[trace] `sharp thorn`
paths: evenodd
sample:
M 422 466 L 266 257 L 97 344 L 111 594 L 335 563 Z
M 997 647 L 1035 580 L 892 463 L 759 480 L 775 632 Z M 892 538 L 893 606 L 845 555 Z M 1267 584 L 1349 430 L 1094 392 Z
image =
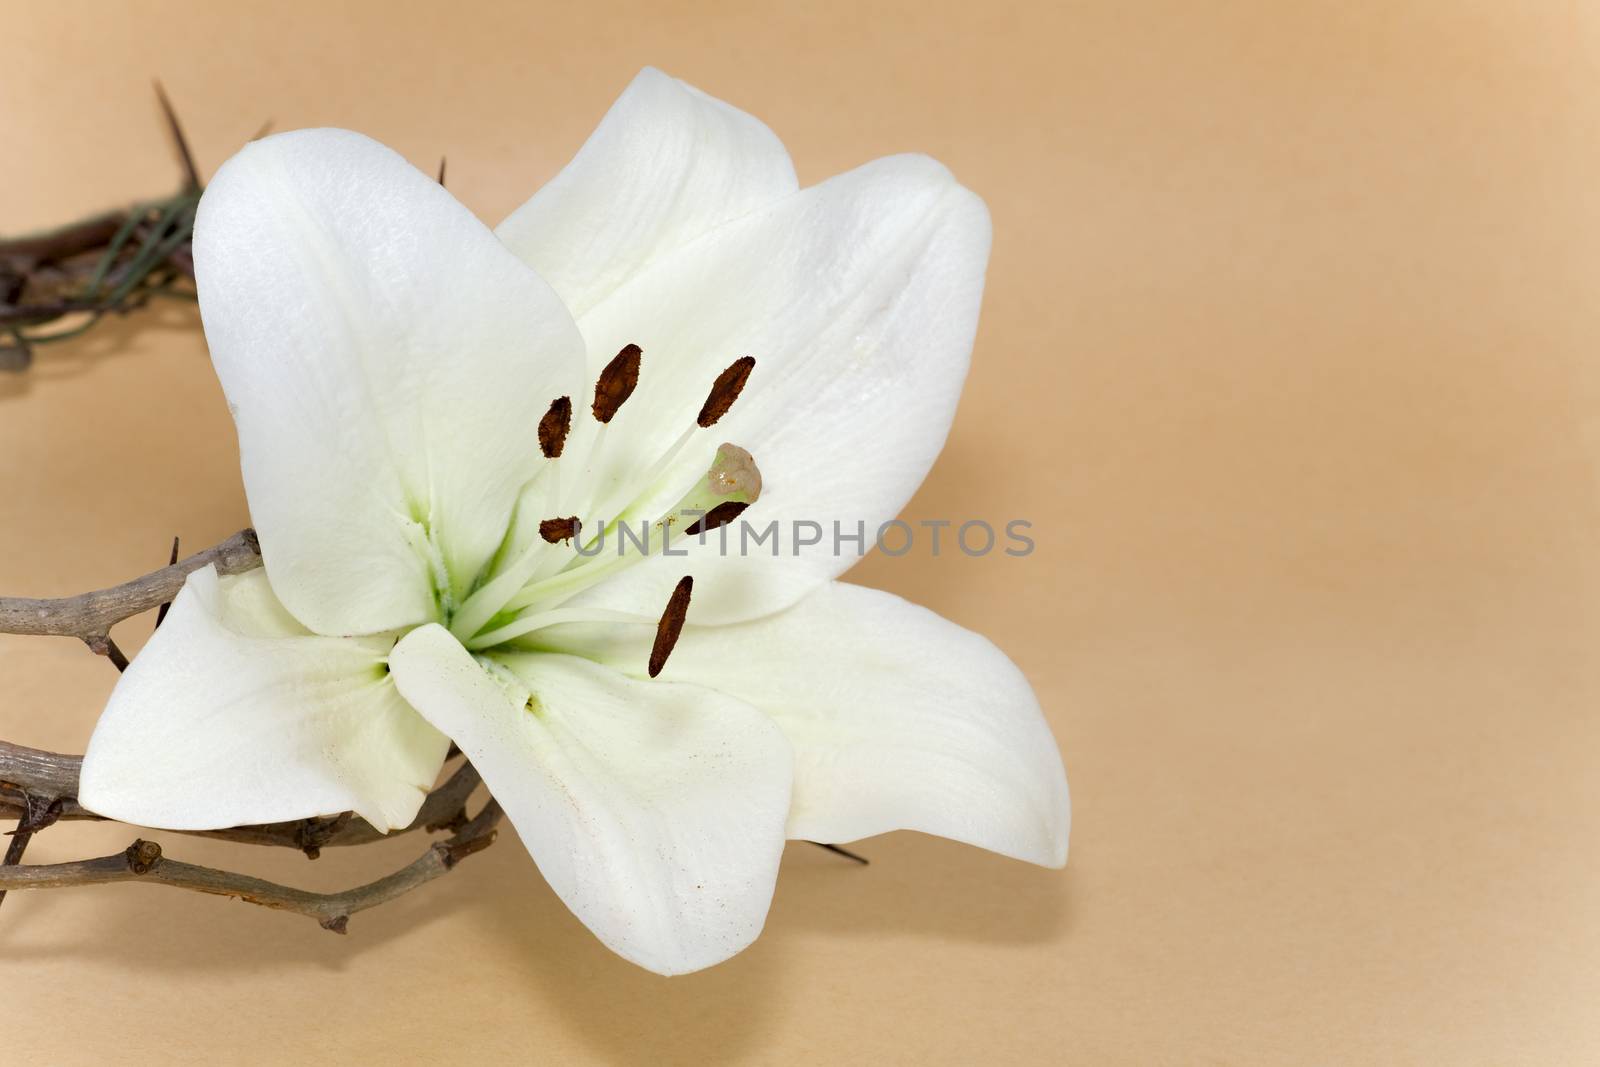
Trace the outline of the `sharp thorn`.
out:
M 185 173 L 186 191 L 197 192 L 203 187 L 186 137 L 175 111 L 160 81 L 156 79 L 153 84 L 172 137 L 179 154 Z
M 869 865 L 870 861 L 863 856 L 835 844 L 813 841 L 809 843 L 863 865 Z
M 171 601 L 166 601 L 159 606 L 155 622 L 154 629 L 158 629 L 164 620 L 171 606 Z M 178 561 L 180 541 L 178 536 L 174 536 L 169 561 L 169 566 L 175 565 Z
M 94 654 L 106 657 L 120 673 L 128 668 L 129 662 L 113 639 L 108 635 L 94 635 L 83 639 L 89 648 Z

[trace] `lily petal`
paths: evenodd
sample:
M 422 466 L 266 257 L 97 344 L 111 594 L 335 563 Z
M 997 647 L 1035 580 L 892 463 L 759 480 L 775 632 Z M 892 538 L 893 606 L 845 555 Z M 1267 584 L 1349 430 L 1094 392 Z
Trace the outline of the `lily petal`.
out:
M 685 570 L 695 576 L 695 621 L 717 623 L 751 618 L 782 608 L 856 562 L 856 550 L 833 551 L 833 523 L 871 545 L 877 530 L 907 503 L 944 444 L 968 368 L 991 236 L 987 208 L 936 162 L 923 156 L 899 156 L 876 161 L 718 229 L 650 267 L 579 321 L 592 353 L 612 352 L 635 338 L 646 349 L 637 398 L 611 423 L 605 474 L 591 480 L 598 492 L 645 467 L 694 420 L 718 371 L 741 355 L 755 356 L 756 368 L 729 416 L 699 436 L 637 514 L 653 519 L 707 468 L 719 442 L 730 441 L 752 452 L 763 476 L 763 496 L 743 517 L 757 531 L 776 521 L 778 536 L 744 555 L 688 545 L 691 560 L 657 558 L 585 594 L 585 604 L 648 613 L 658 609 Z M 800 520 L 820 524 L 822 543 L 804 547 L 795 535 Z
M 79 800 L 97 814 L 140 825 L 187 830 L 212 829 L 354 811 L 381 830 L 409 825 L 443 763 L 449 741 L 404 703 L 383 666 L 393 638 L 331 638 L 309 634 L 277 601 L 262 570 L 222 579 L 210 565 L 190 575 L 160 629 L 122 675 L 94 731 L 82 767 Z
M 789 797 L 792 757 L 783 736 L 769 720 L 740 701 L 692 686 L 638 682 L 581 659 L 547 655 L 495 656 L 493 677 L 442 627 L 433 624 L 406 635 L 390 658 L 401 693 L 465 751 L 509 816 L 543 875 L 562 900 L 607 946 L 636 964 L 665 975 L 690 972 L 724 960 L 751 944 L 763 926 L 775 882 Z
M 661 677 L 719 690 L 755 705 L 775 718 L 796 751 L 794 795 L 788 829 L 790 837 L 837 843 L 905 828 L 942 836 L 1041 865 L 1058 868 L 1066 862 L 1070 822 L 1069 792 L 1060 754 L 1030 686 L 1015 665 L 987 639 L 891 594 L 835 581 L 783 612 L 743 625 L 685 628 Z M 540 631 L 543 646 L 578 651 L 628 672 L 643 672 L 649 644 L 627 627 L 584 625 Z
M 374 633 L 436 618 L 437 597 L 459 596 L 499 545 L 517 491 L 536 469 L 538 413 L 581 381 L 583 347 L 556 294 L 435 182 L 381 144 L 344 130 L 307 130 L 270 137 L 247 146 L 217 172 L 200 205 L 194 244 L 201 310 L 214 362 L 237 423 L 245 488 L 274 590 L 293 614 L 318 634 Z
M 718 225 L 784 197 L 798 188 L 792 163 L 779 139 L 759 120 L 653 68 L 646 68 L 629 85 L 573 160 L 559 174 L 496 228 L 497 236 L 555 287 L 575 316 L 594 305 L 647 263 Z

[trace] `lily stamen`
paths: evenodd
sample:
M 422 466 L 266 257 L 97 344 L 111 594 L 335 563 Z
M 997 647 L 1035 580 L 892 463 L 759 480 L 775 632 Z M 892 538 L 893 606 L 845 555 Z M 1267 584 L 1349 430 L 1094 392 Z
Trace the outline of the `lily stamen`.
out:
M 629 343 L 622 348 L 605 367 L 597 380 L 591 410 L 596 421 L 602 424 L 608 424 L 637 387 L 643 350 L 637 344 Z
M 572 414 L 572 404 L 569 396 L 561 396 L 552 402 L 549 409 L 541 419 L 538 428 L 538 437 L 541 450 L 545 457 L 555 459 L 561 456 L 571 426 Z
M 643 625 L 656 625 L 658 620 L 628 612 L 594 608 L 558 608 L 521 616 L 499 627 L 467 640 L 462 644 L 470 651 L 479 651 L 502 645 L 512 640 L 551 626 L 567 624 L 596 623 L 613 623 Z
M 541 452 L 549 460 L 559 459 L 563 452 L 572 421 L 572 404 L 569 396 L 562 396 L 555 399 L 538 425 L 538 436 Z M 553 509 L 560 507 L 561 499 L 560 465 L 551 463 L 546 495 L 549 506 Z
M 759 499 L 762 489 L 761 472 L 748 451 L 725 441 L 718 449 L 713 463 L 702 477 L 670 510 L 651 525 L 661 531 L 660 550 L 665 552 L 674 527 L 683 527 L 686 536 L 717 528 L 738 517 L 745 507 Z M 599 559 L 606 532 L 626 522 L 625 513 L 609 523 L 602 524 L 600 531 L 577 553 L 582 559 L 569 562 L 564 571 L 525 590 L 522 596 L 547 595 L 554 590 L 565 588 L 566 580 L 582 575 L 591 580 L 609 573 L 630 558 L 620 553 L 615 559 Z M 703 524 L 713 516 L 718 517 L 709 526 Z M 736 511 L 725 505 L 740 504 Z M 645 555 L 654 555 L 656 550 L 651 548 Z
M 572 538 L 577 534 L 580 524 L 577 515 L 563 518 L 554 518 L 542 520 L 539 525 L 539 532 L 541 537 L 545 542 L 553 545 Z
M 643 552 L 602 558 L 606 533 L 619 529 L 688 445 L 695 432 L 720 420 L 737 400 L 755 366 L 754 357 L 741 357 L 717 376 L 696 419 L 634 485 L 639 489 L 634 501 L 584 543 L 579 515 L 561 516 L 559 463 L 551 463 L 546 506 L 557 514 L 538 523 L 538 539 L 530 538 L 517 558 L 452 612 L 449 629 L 469 647 L 480 648 L 489 635 L 529 633 L 527 620 L 543 616 L 514 617 L 537 604 L 550 609 L 620 569 L 666 551 L 675 530 L 688 537 L 717 529 L 735 519 L 761 495 L 761 476 L 750 453 L 734 444 L 721 444 L 710 468 L 650 528 L 659 534 L 646 534 Z M 602 426 L 591 444 L 586 472 L 591 473 L 603 445 L 608 422 L 637 387 L 642 350 L 631 343 L 610 361 L 597 380 L 592 410 Z M 570 397 L 554 400 L 540 423 L 540 447 L 549 459 L 560 457 L 570 425 Z M 566 542 L 581 547 L 572 558 L 547 549 Z M 513 619 L 480 636 L 479 630 L 510 615 Z
M 718 505 L 688 527 L 684 532 L 686 536 L 694 536 L 713 531 L 726 525 L 738 518 L 749 505 L 746 501 L 726 501 Z
M 593 479 L 600 468 L 610 423 L 624 403 L 630 398 L 637 387 L 642 359 L 642 349 L 638 344 L 628 343 L 605 366 L 596 380 L 590 412 L 600 426 L 590 443 L 582 468 L 582 476 Z M 551 501 L 552 508 L 560 508 L 561 500 Z
M 693 577 L 686 575 L 677 584 L 659 622 L 656 635 L 649 658 L 647 667 L 649 676 L 653 679 L 659 675 L 678 640 L 685 622 L 693 586 Z
M 709 428 L 725 416 L 739 396 L 748 380 L 756 362 L 753 356 L 742 356 L 721 373 L 714 382 L 711 390 L 697 417 L 697 424 L 702 428 Z
M 678 458 L 693 438 L 697 430 L 712 427 L 726 415 L 741 394 L 757 362 L 753 356 L 743 356 L 736 360 L 721 372 L 714 381 L 693 425 L 689 426 L 636 483 L 637 495 L 625 506 L 618 510 L 618 514 L 626 514 L 639 503 L 640 499 L 649 493 L 661 477 Z

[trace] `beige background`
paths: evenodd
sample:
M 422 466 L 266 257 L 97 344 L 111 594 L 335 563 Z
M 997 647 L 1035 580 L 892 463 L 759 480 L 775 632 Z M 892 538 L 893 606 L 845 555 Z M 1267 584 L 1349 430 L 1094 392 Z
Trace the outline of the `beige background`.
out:
M 342 940 L 300 919 L 144 886 L 15 895 L 0 912 L 0 1049 L 34 1063 L 127 1062 L 542 1062 L 1600 1063 L 1600 496 L 1600 377 L 1593 286 L 1600 273 L 1600 11 L 1569 3 L 1037 3 L 564 5 L 44 4 L 7 0 L 0 80 L 0 224 L 13 232 L 168 188 L 175 179 L 147 82 L 164 77 L 210 170 L 258 126 L 346 125 L 379 137 L 429 169 L 447 152 L 452 189 L 486 219 L 498 219 L 560 166 L 641 64 L 654 63 L 760 115 L 784 137 L 806 182 L 896 150 L 938 156 L 992 205 L 997 239 L 973 373 L 949 447 L 907 517 L 1031 518 L 1040 547 L 1032 558 L 871 560 L 853 573 L 989 634 L 1030 673 L 1064 750 L 1077 806 L 1071 864 L 1057 874 L 908 833 L 864 842 L 870 869 L 791 846 L 765 937 L 731 964 L 669 982 L 606 953 L 551 896 L 513 836 L 428 890 L 355 920 Z M 198 548 L 246 523 L 231 430 L 191 311 L 170 309 L 109 325 L 0 387 L 0 590 L 59 595 L 114 582 L 160 562 L 173 532 Z M 109 666 L 68 641 L 0 639 L 0 737 L 78 751 L 113 680 Z M 328 888 L 408 860 L 415 842 L 308 862 L 175 841 L 171 852 Z M 28 857 L 43 862 L 122 847 L 127 830 L 77 827 L 42 834 Z

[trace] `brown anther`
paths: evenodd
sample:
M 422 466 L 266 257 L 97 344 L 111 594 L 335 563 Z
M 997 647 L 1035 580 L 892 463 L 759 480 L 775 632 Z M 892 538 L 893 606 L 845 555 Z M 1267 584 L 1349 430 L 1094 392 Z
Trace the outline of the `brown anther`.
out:
M 670 598 L 658 625 L 648 664 L 648 675 L 653 678 L 659 675 L 677 642 L 685 621 L 691 597 L 693 582 L 692 576 L 685 575 L 679 582 Z
M 549 459 L 561 456 L 567 436 L 571 426 L 572 406 L 570 396 L 561 396 L 552 402 L 548 411 L 541 419 L 538 428 L 538 438 L 542 454 Z
M 637 387 L 642 351 L 638 345 L 630 343 L 622 348 L 617 355 L 606 366 L 597 380 L 592 408 L 593 417 L 602 424 L 608 423 Z
M 570 539 L 576 535 L 579 529 L 579 520 L 577 516 L 541 520 L 539 527 L 540 536 L 548 543 L 553 544 Z
M 725 416 L 741 393 L 755 365 L 755 359 L 749 355 L 740 358 L 718 375 L 697 418 L 697 424 L 703 428 L 709 428 Z
M 692 536 L 717 529 L 730 523 L 739 517 L 749 505 L 745 502 L 733 501 L 726 501 L 717 505 L 685 530 L 685 536 Z

